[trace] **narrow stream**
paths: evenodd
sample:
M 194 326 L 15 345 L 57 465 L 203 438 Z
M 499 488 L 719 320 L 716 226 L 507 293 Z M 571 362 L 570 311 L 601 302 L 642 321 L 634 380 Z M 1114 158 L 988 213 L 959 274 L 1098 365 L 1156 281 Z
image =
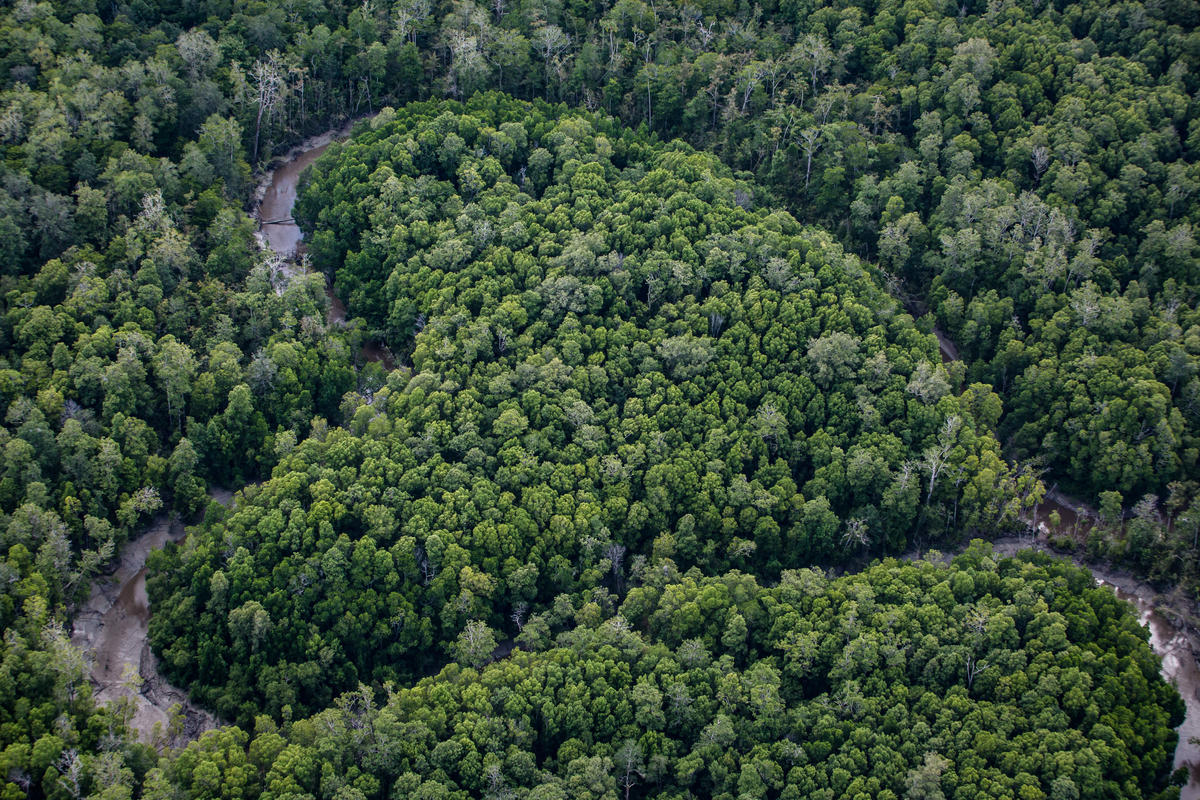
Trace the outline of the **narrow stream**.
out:
M 158 672 L 157 660 L 147 640 L 150 611 L 146 589 L 147 557 L 151 551 L 163 547 L 168 541 L 181 542 L 186 534 L 181 523 L 162 514 L 137 537 L 122 547 L 114 573 L 94 580 L 88 602 L 75 613 L 72 641 L 88 658 L 95 699 L 98 703 L 131 702 L 130 725 L 142 741 L 160 746 L 191 740 L 219 723 L 214 716 L 191 703 L 186 692 L 168 683 Z M 258 185 L 256 217 L 260 222 L 260 241 L 285 259 L 287 273 L 302 273 L 302 233 L 291 217 L 301 173 L 334 141 L 349 134 L 349 126 L 309 140 L 294 150 Z M 395 366 L 392 355 L 385 346 L 369 342 L 362 347 L 362 357 L 368 361 L 380 361 L 388 370 Z M 345 325 L 346 309 L 331 287 L 325 288 L 329 302 L 327 324 Z M 177 737 L 170 735 L 171 707 L 178 704 L 183 712 L 183 728 Z M 215 488 L 210 496 L 226 505 L 232 502 L 232 492 Z
M 1176 685 L 1186 704 L 1186 717 L 1180 727 L 1174 767 L 1187 766 L 1190 780 L 1181 793 L 1181 800 L 1200 800 L 1200 747 L 1189 740 L 1200 735 L 1200 669 L 1197 665 L 1200 644 L 1192 635 L 1174 626 L 1157 610 L 1157 596 L 1152 588 L 1131 578 L 1108 574 L 1092 569 L 1098 583 L 1113 587 L 1118 596 L 1134 605 L 1144 626 L 1149 627 L 1151 648 L 1162 658 L 1162 675 Z M 346 135 L 344 131 L 331 137 L 312 140 L 293 152 L 288 160 L 271 175 L 258 210 L 266 242 L 283 257 L 294 260 L 299 251 L 302 234 L 291 218 L 299 177 L 303 169 L 323 153 L 332 139 Z M 1053 489 L 1035 510 L 1032 527 L 1044 536 L 1053 531 L 1075 535 L 1086 531 L 1095 515 L 1092 510 Z M 1006 537 L 993 542 L 997 554 L 1012 555 L 1022 549 L 1030 549 L 1035 545 L 1029 537 Z M 943 364 L 960 359 L 958 348 L 944 332 L 934 328 Z M 345 307 L 331 288 L 326 286 L 330 300 L 329 323 L 339 324 L 345 321 Z M 364 345 L 363 354 L 366 359 L 382 361 L 390 370 L 394 364 L 386 347 Z M 512 647 L 506 642 L 497 647 L 494 658 L 503 658 Z M 1058 516 L 1057 527 L 1053 527 L 1052 512 Z M 1077 559 L 1073 559 L 1077 565 L 1092 568 Z
M 163 547 L 168 541 L 179 542 L 185 537 L 182 523 L 161 514 L 141 535 L 127 543 L 122 549 L 113 574 L 97 578 L 93 583 L 88 601 L 75 615 L 72 642 L 83 651 L 88 659 L 95 700 L 99 705 L 131 700 L 130 726 L 142 741 L 157 745 L 180 744 L 170 735 L 171 707 L 178 704 L 183 714 L 182 730 L 177 733 L 183 741 L 194 739 L 218 723 L 213 716 L 191 703 L 185 691 L 169 684 L 158 672 L 157 661 L 148 642 L 149 604 L 146 589 L 147 557 L 151 551 Z M 227 503 L 226 493 L 213 492 L 214 499 Z
M 942 362 L 944 364 L 960 360 L 958 350 L 954 342 L 942 331 L 938 328 L 934 327 L 933 332 L 939 344 L 939 350 Z
M 326 140 L 300 151 L 272 171 L 267 185 L 258 206 L 257 214 L 261 227 L 261 234 L 271 248 L 285 258 L 296 258 L 303 233 L 292 218 L 292 214 L 301 173 L 326 150 L 331 141 Z
M 94 659 L 91 674 L 98 703 L 132 696 L 134 703 L 132 725 L 144 741 L 152 741 L 156 724 L 167 730 L 170 706 L 180 702 L 185 713 L 184 736 L 192 739 L 218 722 L 210 714 L 190 704 L 184 691 L 170 685 L 157 672 L 157 662 L 147 642 L 149 614 L 145 583 L 147 553 L 184 537 L 182 526 L 162 517 L 122 549 L 117 569 L 113 576 L 96 580 L 87 604 L 76 616 L 73 641 Z M 1174 759 L 1174 767 L 1187 767 L 1190 780 L 1181 793 L 1181 800 L 1200 800 L 1200 747 L 1189 740 L 1200 735 L 1200 669 L 1197 665 L 1200 644 L 1194 636 L 1172 624 L 1158 609 L 1158 596 L 1151 587 L 1125 575 L 1107 574 L 1073 558 L 1075 564 L 1091 569 L 1098 584 L 1112 587 L 1118 596 L 1135 606 L 1142 624 L 1150 630 L 1150 645 L 1162 659 L 1162 675 L 1178 687 L 1187 709 Z M 261 183 L 255 215 L 261 223 L 260 240 L 289 262 L 296 271 L 304 269 L 296 260 L 301 256 L 302 233 L 291 217 L 301 172 L 324 152 L 331 142 L 348 134 L 348 127 L 310 140 L 294 150 Z M 1077 534 L 1086 528 L 1090 510 L 1053 491 L 1038 508 L 1034 525 L 1043 536 L 1051 532 L 1051 512 L 1059 514 L 1057 532 Z M 1023 549 L 1040 549 L 1030 537 L 1005 537 L 992 542 L 997 555 L 1010 556 Z M 330 303 L 326 321 L 332 325 L 345 324 L 346 308 L 331 286 L 325 287 Z M 362 350 L 363 358 L 394 368 L 392 354 L 382 345 L 367 343 Z M 958 360 L 957 347 L 940 331 L 935 329 L 943 362 Z M 228 505 L 232 493 L 215 489 L 213 497 Z M 133 669 L 141 678 L 140 690 L 126 680 Z M 497 648 L 496 657 L 507 655 L 504 645 Z M 920 557 L 912 552 L 904 558 Z
M 266 173 L 256 194 L 257 204 L 254 214 L 260 225 L 259 240 L 285 260 L 285 273 L 300 274 L 306 270 L 303 264 L 302 232 L 292 217 L 302 171 L 323 154 L 330 144 L 349 135 L 352 123 L 341 128 L 310 139 L 295 148 L 272 170 Z M 360 355 L 365 362 L 379 362 L 389 371 L 396 366 L 394 356 L 384 344 L 368 340 L 361 346 Z M 334 287 L 327 282 L 325 291 L 329 301 L 326 319 L 328 325 L 343 325 L 346 321 L 346 309 L 342 300 L 336 295 Z

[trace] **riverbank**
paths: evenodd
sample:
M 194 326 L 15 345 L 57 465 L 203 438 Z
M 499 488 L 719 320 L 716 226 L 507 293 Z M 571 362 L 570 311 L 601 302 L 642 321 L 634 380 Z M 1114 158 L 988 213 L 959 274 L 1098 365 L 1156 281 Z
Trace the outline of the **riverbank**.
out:
M 284 279 L 275 289 L 280 295 L 292 277 L 308 273 L 302 245 L 303 234 L 292 215 L 297 196 L 300 178 L 305 168 L 318 159 L 332 143 L 348 137 L 354 125 L 371 117 L 354 118 L 339 128 L 309 138 L 272 162 L 272 166 L 264 172 L 256 187 L 251 215 L 258 225 L 256 236 L 261 247 L 280 256 L 277 271 Z M 379 362 L 389 371 L 396 367 L 395 358 L 387 346 L 375 341 L 367 341 L 362 346 L 360 355 L 365 362 Z M 346 323 L 346 308 L 328 279 L 324 290 L 329 301 L 325 323 L 330 326 L 340 326 Z
M 131 703 L 130 726 L 141 741 L 157 746 L 176 746 L 192 740 L 220 724 L 215 716 L 192 703 L 185 691 L 170 684 L 159 672 L 157 658 L 151 650 L 148 637 L 150 610 L 146 589 L 147 559 L 151 551 L 162 548 L 168 542 L 180 542 L 187 536 L 180 521 L 165 514 L 159 516 L 138 536 L 122 547 L 113 572 L 94 581 L 87 602 L 75 612 L 72 643 L 83 652 L 88 663 L 94 699 L 98 704 Z M 232 492 L 216 489 L 210 495 L 226 506 L 232 501 Z M 172 733 L 172 709 L 179 706 L 182 726 Z
M 304 154 L 319 150 L 322 152 L 328 145 L 337 140 L 347 138 L 356 123 L 368 119 L 373 115 L 352 118 L 341 126 L 310 137 L 294 146 L 281 156 L 277 156 L 270 161 L 268 167 L 260 174 L 255 187 L 252 204 L 252 216 L 257 220 L 261 220 L 258 213 L 272 185 L 275 181 L 277 172 L 300 159 Z M 299 171 L 295 174 L 298 178 Z

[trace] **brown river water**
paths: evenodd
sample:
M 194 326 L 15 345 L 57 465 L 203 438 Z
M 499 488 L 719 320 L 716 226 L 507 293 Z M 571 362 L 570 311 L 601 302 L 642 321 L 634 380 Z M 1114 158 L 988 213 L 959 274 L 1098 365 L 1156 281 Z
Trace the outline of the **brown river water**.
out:
M 285 260 L 284 272 L 288 274 L 300 274 L 306 271 L 303 260 L 302 231 L 295 222 L 292 215 L 301 175 L 306 168 L 320 157 L 332 142 L 348 137 L 352 125 L 348 124 L 342 128 L 310 139 L 295 148 L 275 167 L 266 173 L 256 192 L 257 205 L 253 215 L 260 225 L 259 237 L 262 244 L 274 251 Z M 389 371 L 396 367 L 395 358 L 387 346 L 375 341 L 367 341 L 362 346 L 359 357 L 366 362 L 379 362 Z M 325 291 L 329 301 L 326 319 L 328 325 L 343 325 L 347 318 L 345 305 L 337 295 L 333 286 L 327 282 Z
M 960 360 L 958 350 L 954 342 L 941 330 L 935 327 L 933 332 L 938 342 L 941 359 L 943 364 Z
M 1189 740 L 1200 736 L 1200 669 L 1197 665 L 1197 653 L 1194 637 L 1174 626 L 1143 593 L 1112 585 L 1116 594 L 1134 605 L 1138 612 L 1140 623 L 1149 629 L 1151 646 L 1162 658 L 1162 674 L 1177 687 L 1186 705 L 1186 718 L 1177 730 L 1180 738 L 1174 757 L 1174 768 L 1186 767 L 1188 773 L 1188 783 L 1181 791 L 1181 800 L 1193 800 L 1200 797 L 1200 747 Z M 1099 583 L 1109 585 L 1103 578 L 1097 577 Z
M 210 713 L 191 703 L 185 691 L 169 684 L 158 672 L 157 661 L 148 642 L 149 604 L 146 589 L 147 557 L 151 551 L 162 547 L 169 541 L 179 542 L 185 536 L 182 523 L 161 514 L 148 528 L 122 548 L 113 573 L 94 580 L 88 602 L 75 613 L 72 641 L 88 658 L 95 700 L 102 705 L 124 700 L 131 703 L 130 725 L 142 741 L 160 746 L 175 745 L 195 738 L 218 723 Z M 182 728 L 173 735 L 169 734 L 172 707 L 177 705 L 182 715 Z M 227 493 L 214 492 L 213 497 L 226 503 Z
M 114 572 L 93 582 L 88 602 L 75 613 L 72 640 L 88 657 L 95 699 L 102 704 L 123 701 L 131 703 L 130 724 L 144 742 L 167 747 L 195 738 L 218 724 L 216 717 L 191 703 L 185 691 L 171 685 L 158 673 L 157 660 L 147 640 L 150 611 L 146 588 L 146 560 L 150 551 L 163 547 L 167 541 L 181 542 L 186 534 L 181 523 L 162 514 L 140 535 L 122 547 Z M 289 153 L 259 184 L 255 217 L 260 223 L 260 242 L 285 258 L 285 273 L 303 273 L 302 232 L 291 218 L 301 172 L 324 152 L 330 143 L 349 134 L 349 126 L 311 139 Z M 391 352 L 381 344 L 369 342 L 362 347 L 361 359 L 379 362 L 390 371 L 395 365 Z M 331 287 L 325 287 L 329 302 L 327 324 L 345 325 L 346 309 Z M 181 731 L 169 735 L 172 707 L 178 705 L 183 715 Z M 232 492 L 214 488 L 212 497 L 227 505 L 232 502 Z
M 297 197 L 299 178 L 304 169 L 316 160 L 327 148 L 330 142 L 326 141 L 307 150 L 302 150 L 292 159 L 284 162 L 270 173 L 270 181 L 263 192 L 256 214 L 261 226 L 260 231 L 268 246 L 285 258 L 295 258 L 303 235 L 300 229 L 292 219 L 292 210 Z

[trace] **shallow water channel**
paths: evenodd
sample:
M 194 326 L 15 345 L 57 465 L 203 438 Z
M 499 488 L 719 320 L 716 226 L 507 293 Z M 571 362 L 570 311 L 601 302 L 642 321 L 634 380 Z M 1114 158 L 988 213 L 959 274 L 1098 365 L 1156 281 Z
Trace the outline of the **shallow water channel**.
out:
M 283 158 L 277 166 L 265 174 L 256 194 L 257 204 L 253 214 L 260 225 L 259 240 L 285 260 L 285 273 L 298 274 L 305 272 L 302 243 L 303 233 L 292 217 L 301 175 L 305 169 L 322 155 L 331 143 L 349 135 L 351 124 L 342 128 L 314 137 L 297 146 Z M 395 368 L 395 360 L 390 350 L 383 344 L 368 340 L 361 346 L 360 357 L 367 362 L 379 362 L 388 370 Z M 346 320 L 346 307 L 337 295 L 334 286 L 327 282 L 325 291 L 329 301 L 326 319 L 328 325 L 343 325 Z
M 88 658 L 95 699 L 102 704 L 126 700 L 131 703 L 130 724 L 143 741 L 159 745 L 170 744 L 169 738 L 190 740 L 219 723 L 214 716 L 191 703 L 185 691 L 169 684 L 158 672 L 157 660 L 148 643 L 150 609 L 146 590 L 147 556 L 153 550 L 163 547 L 167 541 L 181 542 L 185 535 L 182 523 L 162 514 L 138 536 L 122 548 L 113 573 L 94 580 L 88 602 L 76 611 L 72 639 Z M 301 173 L 326 150 L 330 143 L 349 134 L 349 126 L 309 139 L 286 155 L 264 178 L 257 189 L 254 215 L 260 224 L 260 241 L 285 259 L 285 272 L 295 274 L 304 271 L 301 246 L 302 232 L 291 217 Z M 366 361 L 380 361 L 388 370 L 395 366 L 392 354 L 384 345 L 367 342 L 359 355 Z M 327 284 L 328 307 L 327 324 L 343 325 L 347 317 L 344 304 Z M 179 703 L 183 714 L 183 729 L 170 735 L 171 707 Z M 217 489 L 211 493 L 214 499 L 229 505 L 233 493 Z
M 1178 730 L 1180 739 L 1175 754 L 1174 767 L 1187 766 L 1190 780 L 1181 793 L 1181 800 L 1200 800 L 1200 747 L 1189 740 L 1200 735 L 1200 672 L 1196 657 L 1200 652 L 1200 640 L 1187 631 L 1174 625 L 1158 610 L 1158 596 L 1152 587 L 1128 577 L 1091 569 L 1098 583 L 1112 587 L 1120 597 L 1134 605 L 1144 626 L 1149 627 L 1151 648 L 1162 658 L 1162 675 L 1176 685 L 1186 704 L 1186 717 Z M 294 263 L 301 254 L 302 233 L 292 219 L 300 173 L 326 150 L 330 142 L 348 135 L 348 127 L 310 140 L 292 151 L 284 162 L 268 175 L 260 189 L 261 200 L 256 212 L 265 242 L 280 255 Z M 1043 536 L 1051 532 L 1051 512 L 1058 514 L 1056 533 L 1078 534 L 1090 526 L 1091 510 L 1056 491 L 1051 491 L 1036 510 L 1035 526 Z M 992 542 L 998 554 L 1011 556 L 1020 550 L 1036 546 L 1029 537 L 1006 537 Z M 943 331 L 934 329 L 943 363 L 959 360 L 959 353 L 955 344 Z M 345 321 L 345 306 L 328 284 L 325 290 L 330 300 L 329 324 L 339 324 Z M 366 360 L 380 361 L 389 369 L 395 365 L 386 347 L 367 345 L 362 350 Z M 499 646 L 493 657 L 504 657 L 512 647 Z M 1077 565 L 1092 568 L 1075 558 Z
M 218 721 L 209 713 L 191 703 L 185 691 L 171 685 L 158 673 L 157 660 L 148 641 L 149 605 L 146 589 L 147 557 L 151 551 L 162 547 L 169 541 L 180 542 L 185 534 L 181 522 L 160 514 L 148 528 L 122 548 L 113 574 L 95 579 L 88 602 L 75 613 L 72 641 L 88 658 L 95 700 L 101 705 L 125 700 L 131 703 L 130 725 L 142 741 L 158 745 L 172 744 L 171 739 L 191 740 L 216 725 Z M 171 706 L 180 705 L 183 716 L 181 730 L 170 732 Z M 213 492 L 216 499 L 227 503 L 226 493 Z
M 299 179 L 303 170 L 317 159 L 327 148 L 331 141 L 323 140 L 307 149 L 301 149 L 273 170 L 257 209 L 257 214 L 261 227 L 261 234 L 271 248 L 285 258 L 295 258 L 302 238 L 302 232 L 291 216 L 297 196 Z

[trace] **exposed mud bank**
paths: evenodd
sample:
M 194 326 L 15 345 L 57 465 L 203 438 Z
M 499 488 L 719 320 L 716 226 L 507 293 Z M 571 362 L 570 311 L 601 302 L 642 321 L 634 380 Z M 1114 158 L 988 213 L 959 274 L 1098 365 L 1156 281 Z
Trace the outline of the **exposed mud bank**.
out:
M 102 705 L 127 699 L 132 702 L 131 726 L 142 741 L 156 745 L 179 744 L 178 739 L 191 740 L 217 725 L 216 717 L 191 703 L 185 691 L 169 684 L 160 674 L 148 641 L 149 605 L 146 590 L 146 560 L 151 551 L 162 547 L 169 541 L 180 542 L 185 535 L 182 523 L 161 514 L 143 533 L 122 548 L 113 574 L 95 579 L 88 602 L 76 612 L 72 641 L 87 656 L 95 700 Z M 182 729 L 173 738 L 170 731 L 171 709 L 178 704 L 183 712 Z

